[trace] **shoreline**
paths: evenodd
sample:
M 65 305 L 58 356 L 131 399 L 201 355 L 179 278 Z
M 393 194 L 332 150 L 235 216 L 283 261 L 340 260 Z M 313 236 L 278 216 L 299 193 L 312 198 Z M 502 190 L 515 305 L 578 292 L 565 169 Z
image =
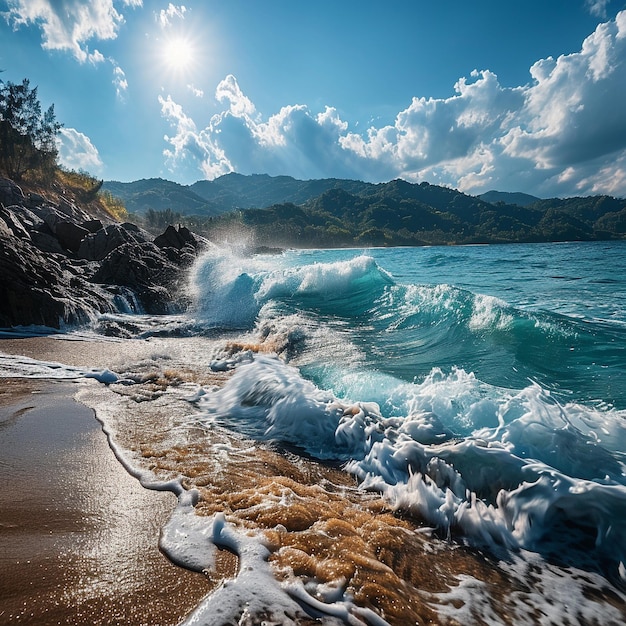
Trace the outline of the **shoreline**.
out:
M 555 596 L 555 615 L 587 623 L 589 616 L 602 615 L 603 623 L 616 624 L 625 615 L 623 589 L 591 567 L 578 570 L 576 563 L 551 559 L 549 554 L 497 550 L 492 553 L 431 532 L 420 520 L 392 509 L 378 494 L 356 489 L 355 477 L 314 460 L 282 453 L 218 428 L 199 428 L 187 396 L 198 384 L 216 391 L 228 373 L 206 365 L 227 348 L 246 349 L 260 346 L 206 338 L 188 338 L 115 341 L 72 340 L 56 337 L 0 339 L 0 352 L 18 356 L 14 369 L 7 358 L 7 376 L 29 370 L 28 357 L 45 362 L 32 376 L 54 372 L 58 362 L 80 368 L 108 368 L 135 382 L 109 389 L 105 382 L 74 380 L 73 369 L 59 370 L 60 379 L 3 378 L 0 387 L 0 472 L 6 472 L 13 453 L 20 462 L 28 493 L 7 475 L 11 489 L 0 498 L 0 555 L 11 555 L 12 562 L 0 560 L 0 623 L 65 624 L 139 624 L 168 626 L 202 614 L 215 624 L 213 609 L 222 612 L 226 586 L 238 597 L 238 585 L 253 597 L 259 588 L 240 581 L 241 574 L 255 569 L 242 563 L 237 575 L 238 550 L 218 552 L 219 562 L 198 574 L 174 566 L 157 550 L 159 532 L 177 503 L 169 492 L 148 491 L 124 469 L 127 454 L 133 465 L 165 481 L 182 478 L 185 489 L 198 489 L 196 513 L 209 519 L 218 512 L 230 527 L 252 532 L 270 552 L 268 559 L 277 582 L 311 580 L 323 588 L 341 579 L 358 611 L 373 610 L 390 623 L 480 623 L 487 606 L 498 623 L 508 623 L 512 614 L 521 621 L 548 610 L 550 596 Z M 5 501 L 13 503 L 21 496 L 29 502 L 23 517 L 28 526 L 14 531 L 28 551 L 19 556 L 6 552 Z M 58 452 L 52 462 L 42 453 L 30 460 L 32 441 Z M 100 445 L 97 454 L 80 438 L 85 422 Z M 198 540 L 184 532 L 183 544 L 201 554 L 205 534 Z M 85 467 L 68 468 L 69 483 L 61 473 L 69 460 L 86 463 Z M 49 528 L 58 504 L 64 526 Z M 32 563 L 32 536 L 38 540 L 39 563 Z M 9 587 L 2 578 L 17 571 L 23 576 Z M 110 476 L 98 468 L 102 459 L 116 468 Z M 94 513 L 88 494 L 105 505 Z M 50 544 L 45 532 L 56 535 L 58 542 Z M 228 577 L 236 580 L 212 593 Z M 55 416 L 57 428 L 50 428 L 50 416 Z M 13 432 L 13 442 L 7 442 L 5 432 Z M 59 483 L 51 493 L 47 483 Z M 119 445 L 121 462 L 115 455 Z
M 5 377 L 0 392 L 0 469 L 5 484 L 0 500 L 0 623 L 43 624 L 178 624 L 212 589 L 211 582 L 202 575 L 185 570 L 173 564 L 158 550 L 159 532 L 176 505 L 174 494 L 145 490 L 116 459 L 92 410 L 74 399 L 75 383 Z M 10 348 L 2 341 L 0 347 Z

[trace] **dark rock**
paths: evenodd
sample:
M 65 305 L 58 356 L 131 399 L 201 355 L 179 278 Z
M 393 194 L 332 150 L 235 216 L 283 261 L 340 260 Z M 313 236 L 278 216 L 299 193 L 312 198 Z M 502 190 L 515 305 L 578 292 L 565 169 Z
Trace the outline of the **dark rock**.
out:
M 40 194 L 36 193 L 29 193 L 26 199 L 27 203 L 27 206 L 32 207 L 36 207 L 47 204 L 46 198 Z
M 89 233 L 89 231 L 76 223 L 69 221 L 61 221 L 56 224 L 56 233 L 59 243 L 65 248 L 75 253 L 78 252 L 81 242 Z
M 154 239 L 154 243 L 160 248 L 172 248 L 180 250 L 184 244 L 184 242 L 176 230 L 172 225 L 169 225 L 163 233 Z
M 107 319 L 102 319 L 97 322 L 96 331 L 101 334 L 110 337 L 127 338 L 136 337 L 141 332 L 141 328 L 138 326 L 130 323 Z
M 6 225 L 12 235 L 21 239 L 29 240 L 31 238 L 28 231 L 19 219 L 17 215 L 12 211 L 0 206 L 0 218 Z
M 89 220 L 82 223 L 81 226 L 87 230 L 91 233 L 95 233 L 104 227 L 103 222 L 99 219 L 95 219 L 93 220 Z
M 12 231 L 5 220 L 4 219 L 3 220 L 1 214 L 0 217 L 0 237 L 4 237 L 7 238 L 12 237 L 14 236 Z
M 110 296 L 103 290 L 78 277 L 71 278 L 63 269 L 55 255 L 47 254 L 40 251 L 29 242 L 15 237 L 2 237 L 0 244 L 0 289 L 4 295 L 0 300 L 0 326 L 31 325 L 42 325 L 58 328 L 63 324 L 78 324 L 87 322 L 96 311 L 114 312 Z
M 180 258 L 180 253 L 179 249 L 172 247 L 162 247 L 161 251 L 168 259 L 170 261 L 174 263 L 179 264 Z
M 77 252 L 79 257 L 88 260 L 102 260 L 111 252 L 118 247 L 126 243 L 141 243 L 147 241 L 140 229 L 129 224 L 112 224 L 94 233 L 89 233 L 81 242 Z
M 56 253 L 63 254 L 67 252 L 61 245 L 56 237 L 45 232 L 35 231 L 31 231 L 31 238 L 32 242 L 41 252 Z
M 115 312 L 160 314 L 183 310 L 188 301 L 182 288 L 185 268 L 192 266 L 199 249 L 207 243 L 183 227 L 167 229 L 161 238 L 162 248 L 151 241 L 148 234 L 131 223 L 105 225 L 68 200 L 62 200 L 57 204 L 50 203 L 42 194 L 30 194 L 26 198 L 20 188 L 11 181 L 0 178 L 0 326 L 41 325 L 57 328 L 67 325 L 92 323 L 99 313 Z M 100 325 L 104 333 L 130 337 L 136 330 L 132 324 L 115 323 Z
M 68 217 L 75 219 L 82 219 L 82 221 L 86 221 L 90 218 L 86 213 L 77 207 L 71 202 L 64 198 L 62 198 L 58 205 L 58 210 L 63 214 Z
M 0 203 L 6 206 L 23 203 L 25 201 L 25 197 L 21 188 L 10 179 L 0 179 Z
M 109 253 L 102 261 L 99 268 L 90 280 L 97 283 L 127 286 L 135 292 L 143 309 L 148 313 L 159 314 L 181 309 L 180 302 L 175 305 L 173 297 L 177 290 L 177 280 L 180 275 L 180 270 L 177 265 L 168 259 L 157 246 L 150 242 L 126 243 L 119 246 Z
M 186 308 L 187 301 L 174 301 L 172 290 L 160 285 L 148 285 L 136 288 L 137 296 L 146 313 L 157 315 L 162 315 L 180 312 Z
M 178 263 L 181 268 L 190 268 L 195 263 L 196 259 L 196 254 L 186 251 L 184 247 L 180 254 Z
M 29 232 L 32 236 L 32 231 L 35 230 L 45 232 L 52 234 L 48 227 L 42 219 L 30 210 L 23 206 L 19 205 L 7 206 L 7 211 L 11 214 L 13 218 L 19 220 L 19 221 L 28 233 Z
M 150 237 L 147 232 L 143 230 L 135 224 L 129 222 L 125 222 L 120 224 L 121 228 L 135 235 L 138 241 L 149 241 Z
M 180 250 L 186 245 L 191 245 L 195 250 L 198 246 L 198 241 L 188 228 L 180 225 L 177 230 L 170 224 L 163 233 L 155 238 L 154 242 L 158 247 L 163 248 L 171 247 Z

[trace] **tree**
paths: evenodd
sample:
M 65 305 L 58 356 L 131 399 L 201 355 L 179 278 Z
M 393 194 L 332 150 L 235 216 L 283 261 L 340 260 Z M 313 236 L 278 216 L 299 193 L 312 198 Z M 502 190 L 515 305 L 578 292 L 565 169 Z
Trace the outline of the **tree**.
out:
M 27 171 L 34 169 L 45 171 L 55 168 L 57 159 L 56 136 L 63 125 L 56 121 L 53 104 L 42 114 L 41 105 L 37 97 L 37 87 L 31 89 L 29 79 L 24 79 L 21 84 L 0 81 L 0 169 L 13 180 L 20 180 Z

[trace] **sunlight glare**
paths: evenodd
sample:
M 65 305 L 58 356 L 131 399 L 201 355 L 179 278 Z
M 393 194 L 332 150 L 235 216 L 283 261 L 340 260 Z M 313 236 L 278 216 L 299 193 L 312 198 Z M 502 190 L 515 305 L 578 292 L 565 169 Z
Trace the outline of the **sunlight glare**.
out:
M 163 48 L 163 54 L 166 64 L 173 70 L 181 71 L 186 69 L 194 62 L 194 51 L 190 40 L 182 37 L 175 37 L 166 42 Z

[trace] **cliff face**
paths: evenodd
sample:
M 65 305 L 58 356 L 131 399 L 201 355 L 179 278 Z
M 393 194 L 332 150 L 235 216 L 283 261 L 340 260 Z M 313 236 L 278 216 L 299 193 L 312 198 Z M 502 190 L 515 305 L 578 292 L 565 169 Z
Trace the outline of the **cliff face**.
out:
M 157 314 L 180 311 L 188 304 L 184 292 L 185 274 L 206 242 L 183 227 L 170 227 L 156 239 L 132 224 L 118 223 L 105 215 L 94 216 L 73 202 L 64 198 L 49 201 L 43 194 L 25 194 L 13 181 L 0 178 L 0 327 L 42 325 L 55 328 L 86 323 L 102 313 L 124 310 Z

